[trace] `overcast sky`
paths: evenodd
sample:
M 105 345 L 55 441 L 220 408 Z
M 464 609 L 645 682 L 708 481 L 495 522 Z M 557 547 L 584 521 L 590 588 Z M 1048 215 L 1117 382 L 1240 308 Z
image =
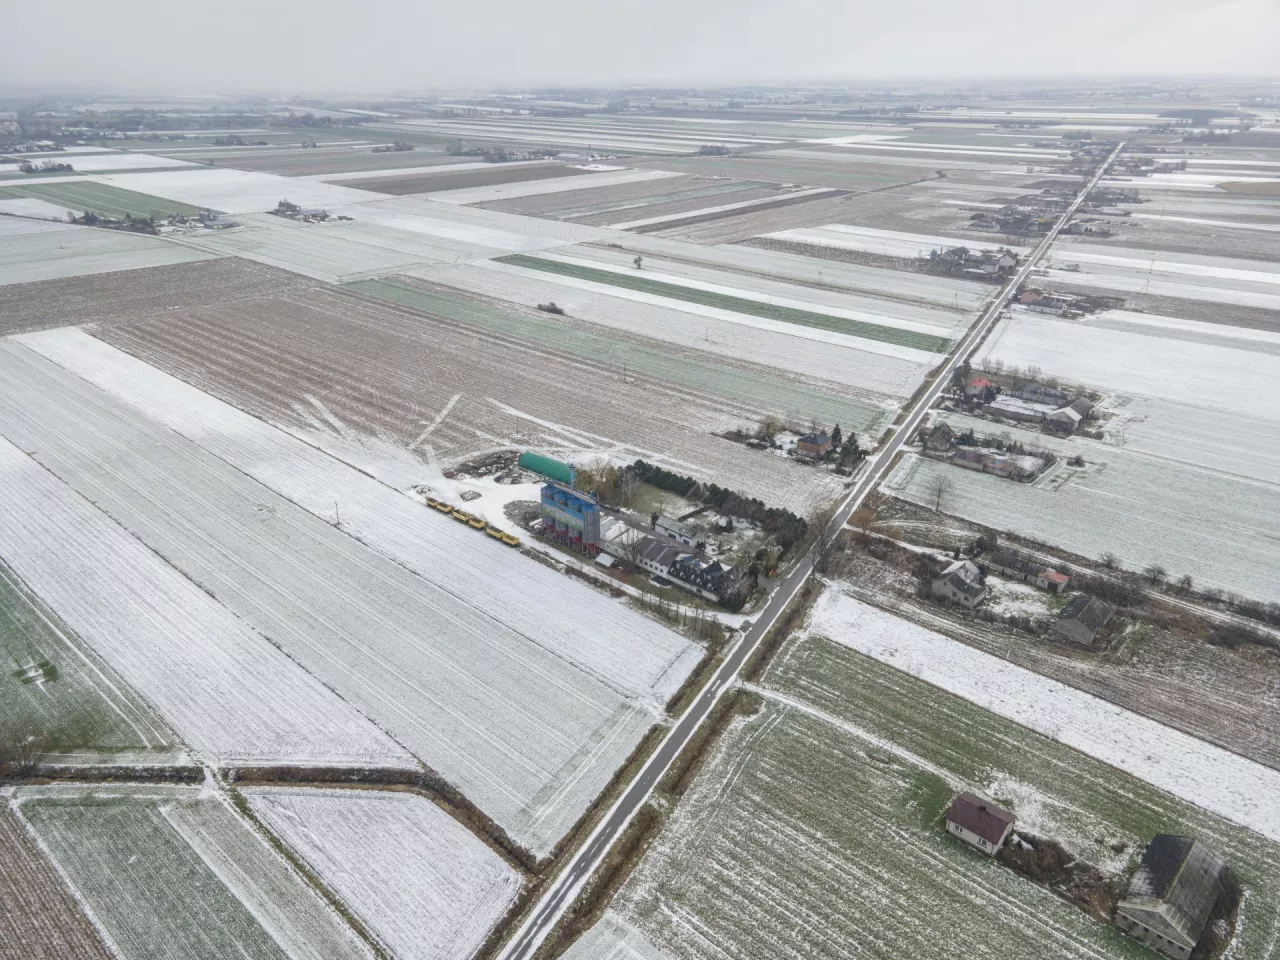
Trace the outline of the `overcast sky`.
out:
M 412 92 L 468 86 L 639 83 L 759 83 L 901 77 L 1021 76 L 1079 74 L 1203 75 L 1252 73 L 1280 76 L 1280 0 L 1008 0 L 982 3 L 927 0 L 653 0 L 633 4 L 592 0 L 362 0 L 221 0 L 187 3 L 170 0 L 17 0 L 7 5 L 0 33 L 0 88 L 51 86 L 155 91 Z

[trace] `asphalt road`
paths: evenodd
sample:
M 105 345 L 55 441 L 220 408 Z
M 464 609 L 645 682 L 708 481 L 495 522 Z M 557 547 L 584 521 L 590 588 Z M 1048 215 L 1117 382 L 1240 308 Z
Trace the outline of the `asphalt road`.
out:
M 697 700 L 685 712 L 635 778 L 529 914 L 501 956 L 502 960 L 527 960 L 534 954 L 643 804 L 715 706 L 726 689 L 731 688 L 748 659 L 811 574 L 818 558 L 819 544 L 830 541 L 878 483 L 908 438 L 912 436 L 950 379 L 953 370 L 969 356 L 998 319 L 1001 312 L 1124 146 L 1121 142 L 1106 161 L 958 345 L 928 388 L 884 447 L 868 463 L 860 478 L 836 512 L 825 534 L 784 579 L 752 627 L 736 645 Z

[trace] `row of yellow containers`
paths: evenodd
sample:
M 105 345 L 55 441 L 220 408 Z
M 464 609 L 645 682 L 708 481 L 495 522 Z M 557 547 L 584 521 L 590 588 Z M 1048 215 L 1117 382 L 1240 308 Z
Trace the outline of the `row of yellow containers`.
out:
M 485 520 L 434 498 L 426 497 L 426 503 L 441 513 L 450 515 L 459 522 L 464 523 L 477 530 L 486 532 L 489 536 L 510 546 L 516 546 L 520 545 L 520 539 L 513 535 L 502 531 L 495 527 L 489 526 Z

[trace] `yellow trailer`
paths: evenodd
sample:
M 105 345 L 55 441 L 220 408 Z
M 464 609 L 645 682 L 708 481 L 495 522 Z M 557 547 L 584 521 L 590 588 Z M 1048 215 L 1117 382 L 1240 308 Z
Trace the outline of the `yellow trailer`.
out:
M 503 540 L 504 533 L 496 527 L 490 526 L 485 531 L 487 535 L 499 541 Z
M 443 513 L 452 513 L 453 509 L 452 506 L 444 502 L 438 502 L 434 504 L 434 508 Z
M 468 523 L 471 518 L 468 513 L 459 509 L 454 509 L 451 514 L 454 519 L 462 523 Z
M 502 533 L 501 538 L 504 543 L 510 546 L 517 546 L 520 544 L 520 540 L 517 536 L 507 533 Z
M 468 521 L 469 525 L 476 530 L 484 530 L 487 526 L 487 521 L 480 517 L 476 516 L 471 516 Z

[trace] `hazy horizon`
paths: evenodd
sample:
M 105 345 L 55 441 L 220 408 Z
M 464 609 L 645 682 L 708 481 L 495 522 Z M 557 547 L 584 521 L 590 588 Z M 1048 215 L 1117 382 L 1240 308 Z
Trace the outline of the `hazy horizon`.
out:
M 882 80 L 1194 76 L 1276 76 L 1280 39 L 1280 1 L 1230 0 L 1215 3 L 1143 0 L 1081 0 L 1069 8 L 1041 0 L 1000 8 L 998 17 L 928 0 L 900 0 L 894 4 L 702 0 L 698 5 L 660 0 L 630 14 L 578 0 L 535 6 L 499 0 L 483 6 L 431 7 L 393 0 L 362 6 L 358 14 L 331 3 L 229 1 L 216 6 L 190 8 L 149 0 L 126 0 L 107 6 L 73 0 L 59 5 L 24 5 L 11 10 L 0 43 L 0 87 L 16 91 L 89 89 L 155 93 L 305 91 L 389 94 L 481 86 L 750 84 L 831 83 Z

